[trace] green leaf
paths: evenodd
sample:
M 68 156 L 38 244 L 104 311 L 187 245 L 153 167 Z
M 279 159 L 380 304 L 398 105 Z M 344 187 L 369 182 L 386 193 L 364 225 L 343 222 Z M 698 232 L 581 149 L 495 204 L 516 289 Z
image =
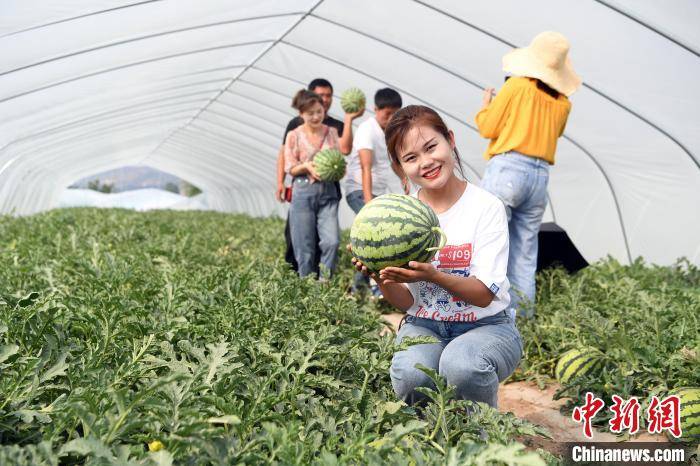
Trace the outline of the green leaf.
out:
M 509 445 L 490 444 L 483 450 L 472 460 L 472 464 L 479 466 L 485 466 L 500 462 L 512 466 L 547 466 L 547 464 L 536 452 L 526 452 L 524 445 L 516 443 Z
M 165 450 L 159 450 L 161 451 L 153 452 L 149 452 L 149 459 L 157 466 L 172 466 L 174 459 L 172 455 L 169 451 Z
M 218 417 L 212 417 L 206 420 L 210 423 L 213 424 L 239 425 L 241 423 L 241 419 L 235 415 L 225 415 Z
M 106 445 L 99 439 L 92 437 L 87 438 L 79 438 L 69 441 L 60 449 L 59 456 L 75 455 L 78 456 L 87 456 L 91 455 L 98 458 L 113 459 L 114 455 L 107 445 Z
M 69 366 L 65 361 L 67 357 L 68 353 L 64 352 L 59 357 L 58 361 L 41 375 L 40 380 L 41 383 L 44 383 L 56 377 L 61 376 L 65 376 L 67 370 Z
M 19 350 L 19 346 L 12 344 L 10 345 L 6 345 L 0 346 L 0 363 L 2 363 L 12 356 L 16 354 Z
M 225 365 L 230 358 L 226 358 L 226 354 L 228 353 L 228 346 L 225 342 L 221 342 L 215 345 L 211 344 L 206 346 L 210 351 L 208 366 L 209 367 L 205 382 L 210 385 L 220 367 Z
M 22 409 L 23 410 L 18 410 L 12 413 L 14 415 L 21 418 L 23 422 L 27 424 L 31 424 L 35 418 L 39 423 L 47 424 L 51 422 L 51 418 L 46 414 L 36 410 Z
M 389 414 L 394 414 L 399 411 L 402 407 L 407 405 L 402 401 L 394 402 L 388 401 L 390 402 L 385 402 L 383 406 L 384 407 L 384 411 Z
M 40 296 L 41 295 L 37 292 L 31 292 L 19 300 L 17 304 L 21 308 L 27 307 L 34 303 Z
M 410 337 L 406 337 L 401 340 L 400 344 L 396 346 L 395 351 L 403 351 L 407 349 L 412 346 L 423 344 L 433 344 L 440 343 L 440 340 L 433 336 L 423 335 L 424 336 Z

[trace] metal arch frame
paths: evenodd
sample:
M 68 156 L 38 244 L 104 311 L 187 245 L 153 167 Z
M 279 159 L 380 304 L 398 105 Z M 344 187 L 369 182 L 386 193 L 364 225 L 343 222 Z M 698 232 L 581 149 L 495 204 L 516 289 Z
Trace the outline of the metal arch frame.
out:
M 626 230 L 622 216 L 618 198 L 613 186 L 605 171 L 593 154 L 582 145 L 571 137 L 564 134 L 563 138 L 570 142 L 587 156 L 592 161 L 603 177 L 607 184 L 614 201 L 615 207 L 627 254 L 628 260 L 632 263 L 632 256 Z M 438 68 L 461 80 L 477 87 L 483 90 L 484 87 L 462 77 L 455 72 L 447 69 L 421 56 L 368 34 L 355 29 L 318 16 L 314 15 L 315 18 L 325 21 L 335 26 L 351 31 L 355 33 L 384 44 L 394 49 L 405 53 L 430 65 Z M 282 42 L 285 44 L 296 48 L 305 52 L 340 65 L 369 77 L 375 78 L 367 74 L 345 64 L 326 56 L 289 42 Z M 478 133 L 478 129 L 441 109 L 437 108 L 436 109 L 452 118 Z M 548 192 L 547 196 L 550 204 L 553 217 L 555 217 L 555 210 Z M 416 97 L 417 96 L 411 96 L 417 100 L 424 102 L 424 100 Z M 431 7 L 430 8 L 441 13 L 441 10 Z M 419 0 L 412 0 L 417 3 L 424 4 Z M 498 38 L 496 36 L 489 34 L 490 37 Z M 402 90 L 400 90 L 408 95 L 412 95 Z M 476 30 L 482 32 L 481 28 Z M 474 172 L 479 173 L 471 167 Z
M 22 211 L 32 213 L 40 210 L 48 204 L 50 206 L 50 199 L 45 202 L 36 202 L 36 198 L 31 195 L 47 191 L 55 193 L 58 188 L 56 183 L 49 183 L 50 188 L 46 189 L 47 185 L 43 183 L 44 178 L 51 177 L 55 180 L 57 174 L 49 171 L 44 167 L 35 164 L 30 166 L 28 170 L 23 170 L 21 174 L 21 182 L 31 176 L 35 172 L 44 174 L 39 177 L 34 177 L 30 183 L 23 183 L 19 182 L 10 185 L 3 191 L 9 191 L 14 193 L 10 196 L 0 196 L 0 199 L 6 199 L 2 205 L 10 207 L 3 210 L 12 211 L 20 207 Z M 69 179 L 72 173 L 80 173 L 80 165 L 74 163 L 72 171 L 62 171 L 62 176 Z M 133 156 L 121 157 L 120 160 L 127 161 L 133 161 Z M 34 202 L 23 202 L 26 197 L 34 198 Z M 132 151 L 132 148 L 121 152 L 127 153 Z M 115 160 L 114 154 L 112 154 L 111 162 Z M 148 136 L 139 138 L 145 140 Z M 140 146 L 134 144 L 135 148 Z M 34 189 L 35 185 L 38 189 Z
M 187 151 L 200 154 L 222 165 L 229 165 L 236 169 L 230 173 L 225 174 L 221 173 L 220 166 L 213 172 L 220 174 L 222 178 L 237 180 L 240 175 L 249 180 L 251 176 L 257 178 L 265 178 L 261 169 L 256 166 L 250 165 L 234 157 L 229 157 L 227 149 L 233 148 L 237 150 L 248 157 L 252 158 L 252 153 L 248 152 L 246 146 L 242 146 L 228 141 L 219 141 L 217 142 L 207 141 L 208 145 L 206 147 L 200 146 L 196 152 L 192 150 L 190 142 L 203 140 L 206 132 L 194 128 L 191 135 L 177 135 L 163 147 L 167 146 L 178 147 L 186 150 L 180 152 L 185 155 Z
M 20 162 L 11 166 L 7 176 L 18 172 L 26 174 L 20 181 L 22 181 L 32 169 L 42 169 L 47 170 L 52 169 L 57 164 L 62 164 L 71 167 L 78 167 L 80 163 L 70 163 L 66 164 L 65 158 L 56 157 L 50 152 L 45 152 L 39 157 L 46 159 L 43 164 L 37 164 L 34 157 L 21 159 L 16 157 L 16 160 Z M 83 146 L 91 146 L 93 138 L 87 138 L 78 136 L 73 139 L 80 139 L 80 143 L 74 144 L 71 146 L 74 150 Z M 130 130 L 132 126 L 141 127 L 144 120 L 137 121 L 129 120 L 128 124 L 122 125 L 120 131 Z M 68 160 L 84 161 L 87 154 L 83 151 L 79 156 L 71 155 Z M 6 183 L 0 190 L 0 192 L 5 192 L 10 189 L 15 185 L 22 185 L 18 182 L 16 183 Z M 181 116 L 176 118 L 171 117 L 160 123 L 162 124 L 171 120 L 180 120 L 184 117 Z M 159 119 L 163 120 L 163 114 L 158 114 L 148 119 Z M 172 114 L 183 113 L 190 111 L 188 108 Z M 97 132 L 96 137 L 102 136 L 103 132 Z M 59 152 L 65 155 L 65 149 L 60 149 Z M 51 175 L 55 177 L 55 172 L 51 171 Z M 90 158 L 93 160 L 100 155 Z M 146 136 L 140 136 L 141 139 Z M 162 128 L 158 133 L 163 131 Z M 7 199 L 11 199 L 11 195 Z
M 263 106 L 271 110 L 276 111 L 282 114 L 287 118 L 293 116 L 292 112 L 282 110 L 278 108 L 272 106 L 268 104 L 244 95 L 240 93 L 231 91 L 229 88 L 226 92 L 238 98 L 242 98 L 250 101 L 258 105 Z
M 88 17 L 111 12 L 114 11 L 139 6 L 146 4 L 158 2 L 164 0 L 145 0 L 134 3 L 111 8 L 88 13 L 76 16 L 50 22 L 16 31 L 2 35 L 0 38 L 6 37 L 50 26 Z
M 15 173 L 40 167 L 53 169 L 56 165 L 72 167 L 77 167 L 86 160 L 94 160 L 101 157 L 101 152 L 82 150 L 85 146 L 94 148 L 93 140 L 102 136 L 105 128 L 100 128 L 94 131 L 95 135 L 89 138 L 73 137 L 79 141 L 70 145 L 74 152 L 68 152 L 69 156 L 65 157 L 66 152 L 65 147 L 58 150 L 44 152 L 37 158 L 45 160 L 43 164 L 36 163 L 37 157 L 16 157 L 12 160 L 20 163 L 14 164 L 5 171 L 5 177 L 11 177 Z M 145 120 L 134 122 L 128 121 L 121 125 L 118 131 L 129 131 L 132 136 L 136 133 L 132 128 L 140 129 L 139 138 L 144 139 L 142 133 L 147 135 L 154 132 L 162 132 L 166 129 L 146 131 L 140 123 Z M 171 121 L 182 120 L 182 116 L 176 117 L 172 116 L 190 110 L 182 109 L 165 115 L 157 114 L 149 117 L 146 121 L 153 120 L 159 124 L 166 124 Z M 0 191 L 5 191 L 20 183 L 16 181 L 3 185 Z M 137 138 L 121 139 L 125 142 L 130 142 Z M 81 150 L 80 155 L 74 154 Z M 60 154 L 65 156 L 63 157 L 56 156 Z M 52 171 L 52 176 L 57 176 Z
M 176 135 L 172 141 L 176 141 L 185 148 L 189 147 L 188 151 L 192 152 L 191 146 L 191 141 L 200 142 L 198 149 L 211 158 L 212 154 L 217 160 L 220 159 L 224 163 L 244 167 L 244 171 L 249 172 L 257 178 L 266 179 L 268 172 L 263 169 L 259 165 L 247 164 L 245 160 L 230 156 L 231 149 L 236 150 L 240 154 L 250 160 L 255 160 L 255 155 L 258 149 L 246 143 L 239 140 L 229 138 L 206 127 L 194 126 L 187 130 L 190 134 Z M 212 125 L 209 122 L 202 120 L 202 123 Z
M 136 65 L 155 61 L 159 61 L 164 59 L 196 53 L 218 49 L 231 46 L 224 46 L 220 47 L 217 47 L 177 54 L 170 55 L 163 57 L 158 57 L 154 59 L 146 60 L 117 67 L 114 67 L 110 69 L 101 71 L 96 73 L 92 73 L 69 80 L 65 80 L 61 82 L 52 84 L 38 89 L 35 89 L 31 92 L 37 92 L 44 89 L 69 82 L 75 81 L 75 80 L 93 76 L 97 74 L 101 74 Z M 264 43 L 270 41 L 253 41 L 245 43 L 240 43 L 233 45 L 236 46 L 250 45 L 253 43 Z M 210 104 L 223 93 L 221 91 L 215 98 L 210 101 Z M 231 83 L 235 81 L 235 78 L 234 78 L 224 90 L 228 89 Z M 26 93 L 11 97 L 14 98 L 28 94 Z M 317 7 L 321 2 L 321 0 L 313 8 Z M 5 99 L 0 102 L 3 102 L 11 99 Z M 287 31 L 287 33 L 293 29 L 293 27 Z M 202 112 L 200 111 L 198 115 Z
M 176 147 L 181 143 L 174 143 L 171 141 L 168 145 L 169 149 L 164 149 L 160 156 L 163 160 L 158 164 L 166 169 L 172 170 L 171 166 L 178 166 L 183 168 L 181 177 L 187 179 L 186 173 L 195 173 L 199 180 L 203 180 L 199 183 L 207 186 L 214 186 L 218 189 L 225 189 L 230 181 L 236 182 L 238 178 L 231 176 L 221 176 L 220 172 L 204 166 L 200 164 L 189 164 L 183 157 L 187 155 Z
M 253 65 L 250 69 L 275 76 L 282 79 L 297 83 L 305 87 L 307 86 L 303 81 L 268 70 Z M 240 82 L 271 92 L 289 99 L 289 95 L 273 90 L 267 87 L 258 85 L 249 80 L 239 79 Z M 329 112 L 329 115 L 342 121 L 343 115 L 333 112 Z M 370 115 L 376 113 L 371 109 L 366 108 L 364 113 Z M 334 93 L 333 96 L 334 99 L 340 99 L 340 96 Z
M 53 57 L 5 71 L 0 71 L 0 77 L 9 74 L 21 71 L 35 67 L 89 53 L 100 50 L 164 36 L 186 32 L 231 24 L 247 22 L 292 16 L 299 16 L 304 14 L 304 12 L 294 12 L 290 13 L 284 13 L 242 18 L 203 24 L 165 31 L 157 33 L 144 35 L 117 41 L 94 47 L 84 49 L 66 54 Z
M 131 103 L 128 105 L 115 108 L 102 112 L 82 117 L 78 120 L 74 120 L 44 129 L 16 139 L 11 141 L 0 149 L 1 152 L 8 148 L 21 143 L 30 142 L 35 139 L 39 139 L 51 133 L 57 133 L 77 127 L 84 127 L 84 122 L 88 125 L 102 121 L 108 120 L 113 116 L 117 116 L 130 110 L 145 108 L 151 109 L 168 107 L 180 103 L 172 101 L 199 95 L 210 95 L 210 90 L 204 90 L 183 94 L 177 94 L 167 98 L 160 98 L 137 103 Z M 194 85 L 202 85 L 198 83 Z M 205 100 L 203 98 L 197 100 Z
M 631 20 L 652 31 L 680 47 L 691 53 L 700 59 L 700 53 L 692 47 L 654 27 L 653 26 L 619 7 L 612 5 L 608 2 L 603 0 L 593 0 L 598 3 L 614 11 L 619 14 L 624 16 Z
M 265 134 L 273 138 L 278 139 L 278 136 L 267 129 L 263 129 L 262 127 L 255 126 L 249 123 L 233 117 L 224 113 L 214 110 L 213 111 L 211 107 L 206 110 L 208 114 L 216 115 L 221 117 L 232 121 L 244 126 L 252 128 Z M 220 101 L 215 104 L 220 105 L 224 105 L 227 109 L 231 109 L 233 114 L 237 116 L 241 110 L 231 105 L 227 105 L 223 104 Z M 256 119 L 261 119 L 266 122 L 275 127 L 282 126 L 272 121 L 263 119 L 254 114 Z
M 233 107 L 233 106 L 228 103 L 227 103 L 223 101 L 219 102 L 226 106 Z M 177 96 L 173 96 L 173 98 L 177 98 L 182 96 L 175 95 Z M 140 104 L 143 105 L 143 104 L 144 103 Z M 229 130 L 231 129 L 229 128 L 228 128 Z M 133 114 L 132 115 L 133 117 Z
M 237 178 L 228 178 L 234 185 L 224 184 L 221 190 L 229 191 L 233 189 L 234 190 L 246 183 L 247 179 L 243 177 Z M 187 164 L 183 164 L 179 158 L 173 158 L 173 155 L 170 155 L 169 164 L 180 165 L 187 168 Z M 229 199 L 222 199 L 223 203 L 230 205 L 232 201 Z M 251 191 L 250 186 L 246 186 L 245 192 L 248 193 Z M 260 189 L 264 188 L 264 185 L 257 184 L 258 188 Z M 171 145 L 172 140 L 165 145 L 163 147 Z M 164 155 L 167 155 L 167 149 L 166 152 Z M 270 190 L 272 187 L 270 185 Z M 202 167 L 198 167 L 198 169 Z M 255 198 L 252 199 L 256 200 Z
M 275 120 L 265 118 L 258 113 L 253 110 L 250 110 L 242 106 L 231 104 L 224 100 L 219 100 L 216 104 L 239 111 L 243 111 L 247 114 L 251 114 L 257 118 L 266 122 L 275 127 L 279 127 L 284 128 L 284 124 L 279 123 Z M 280 121 L 286 121 L 289 115 L 287 112 L 279 111 L 284 119 Z M 263 104 L 258 104 L 259 107 L 263 107 Z M 271 108 L 265 106 L 266 109 L 270 110 Z M 231 94 L 232 96 L 235 94 Z
M 272 40 L 260 40 L 209 47 L 171 54 L 133 62 L 93 72 L 56 82 L 49 84 L 0 99 L 0 103 L 2 103 L 32 94 L 73 82 L 78 81 L 92 77 L 110 73 L 124 69 L 165 60 L 214 51 L 218 50 L 264 44 L 272 42 Z
M 306 17 L 322 4 L 324 0 L 317 0 L 317 2 L 296 21 L 279 37 L 261 51 L 252 61 L 248 63 L 244 69 L 231 78 L 230 82 L 216 95 L 212 98 L 210 102 L 200 109 L 184 126 L 177 128 L 158 145 L 154 150 L 154 152 L 173 134 L 184 129 L 194 121 L 214 102 L 230 88 L 232 84 L 252 66 L 264 56 L 290 33 L 303 22 Z
M 238 139 L 226 138 L 229 140 L 244 144 L 249 147 L 254 151 L 260 153 L 260 146 L 266 146 L 270 148 L 272 153 L 279 149 L 279 146 L 261 141 L 254 141 L 260 145 L 256 147 L 247 143 L 248 140 L 253 139 L 246 134 L 233 128 L 222 125 L 220 122 L 212 121 L 203 117 L 200 121 L 206 124 L 220 128 L 224 133 L 217 133 L 218 136 L 225 138 L 227 134 L 233 134 L 238 136 Z
M 82 99 L 85 102 L 83 106 L 69 112 L 71 117 L 79 118 L 83 115 L 90 115 L 95 108 L 99 109 L 104 108 L 104 104 L 100 103 L 100 99 L 118 99 L 120 103 L 137 100 L 142 98 L 146 95 L 160 94 L 165 92 L 203 84 L 203 83 L 221 81 L 227 78 L 214 79 L 203 81 L 193 81 L 168 87 L 160 88 L 157 85 L 174 82 L 184 81 L 199 73 L 186 73 L 184 74 L 176 74 L 154 82 L 129 87 L 125 89 L 113 90 L 99 94 L 99 98 L 89 97 Z M 204 74 L 217 71 L 215 70 L 206 70 L 200 74 Z M 148 89 L 158 88 L 156 92 L 146 92 Z M 63 103 L 58 106 L 64 106 L 67 104 Z M 244 67 L 240 64 L 239 68 Z
M 618 107 L 634 116 L 665 136 L 678 146 L 684 152 L 688 155 L 699 170 L 700 168 L 700 161 L 678 140 L 666 131 L 642 115 L 598 89 L 584 82 L 581 84 L 586 88 L 612 103 Z M 490 37 L 504 44 L 514 48 L 517 46 L 498 35 L 487 31 L 472 24 L 459 17 L 433 6 L 422 0 L 411 0 L 427 8 L 450 18 L 458 22 Z M 640 22 L 643 25 L 652 30 L 650 26 Z M 632 261 L 630 255 L 630 263 Z
M 23 144 L 17 152 L 8 152 L 8 155 L 24 157 L 27 152 L 31 153 L 42 147 L 49 146 L 54 150 L 60 150 L 65 151 L 71 149 L 71 145 L 64 143 L 76 139 L 84 138 L 89 134 L 96 133 L 98 138 L 112 129 L 118 131 L 124 123 L 128 123 L 134 121 L 134 117 L 161 109 L 186 105 L 193 105 L 206 99 L 203 98 L 172 102 L 159 105 L 147 105 L 137 111 L 124 114 L 120 112 L 115 112 L 103 118 L 97 119 L 86 125 L 71 125 L 72 127 L 61 129 L 59 135 L 52 135 L 42 138 L 41 136 L 20 141 L 13 142 L 13 145 Z M 71 135 L 77 131 L 78 135 Z M 186 98 L 190 96 L 183 96 L 180 98 Z M 161 115 L 167 115 L 169 114 L 157 113 Z

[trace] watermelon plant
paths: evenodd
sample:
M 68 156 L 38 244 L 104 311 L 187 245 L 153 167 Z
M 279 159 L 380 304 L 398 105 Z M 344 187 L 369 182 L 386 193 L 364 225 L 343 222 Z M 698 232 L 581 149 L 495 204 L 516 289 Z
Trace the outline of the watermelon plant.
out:
M 121 210 L 68 209 L 22 218 L 0 217 L 0 465 L 112 464 L 117 465 L 221 464 L 324 465 L 349 464 L 486 464 L 490 462 L 537 465 L 555 461 L 547 452 L 528 451 L 515 437 L 541 434 L 542 430 L 513 416 L 454 399 L 454 393 L 434 374 L 436 389 L 428 393 L 433 401 L 420 411 L 396 400 L 387 371 L 394 351 L 392 335 L 380 336 L 381 323 L 376 312 L 344 292 L 353 274 L 346 254 L 340 259 L 349 267 L 326 284 L 296 277 L 283 260 L 283 224 L 281 220 L 198 212 L 167 212 L 138 213 Z
M 613 393 L 627 399 L 638 396 L 645 410 L 653 394 L 661 397 L 677 387 L 700 387 L 700 268 L 683 259 L 671 267 L 651 266 L 639 259 L 629 265 L 622 265 L 610 257 L 571 276 L 562 269 L 545 270 L 537 276 L 538 289 L 536 315 L 534 319 L 517 321 L 525 346 L 521 364 L 513 379 L 529 379 L 543 385 L 557 375 L 556 364 L 572 349 L 594 348 L 605 354 L 605 366 L 592 373 L 565 380 L 557 396 L 569 398 L 564 412 L 569 413 L 573 406 L 582 404 L 586 391 L 592 391 L 610 406 Z M 594 418 L 598 425 L 605 426 L 611 414 L 610 410 L 603 410 Z

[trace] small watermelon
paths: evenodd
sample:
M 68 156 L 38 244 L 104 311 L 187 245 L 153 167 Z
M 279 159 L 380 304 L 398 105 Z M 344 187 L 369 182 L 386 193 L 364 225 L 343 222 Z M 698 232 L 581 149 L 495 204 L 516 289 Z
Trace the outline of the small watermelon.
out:
M 340 180 L 345 175 L 346 165 L 345 156 L 339 151 L 335 149 L 324 149 L 316 154 L 313 160 L 315 168 L 321 180 L 334 182 Z
M 445 245 L 446 237 L 440 228 L 438 218 L 431 208 L 413 196 L 397 194 L 385 194 L 374 199 L 364 206 L 357 215 L 352 225 L 350 235 L 352 252 L 370 271 L 375 272 L 390 266 L 405 267 L 410 261 L 427 262 Z
M 341 106 L 345 113 L 354 113 L 365 107 L 366 102 L 366 98 L 364 93 L 359 88 L 353 87 L 343 92 L 341 96 Z
M 696 387 L 688 387 L 684 388 L 678 388 L 670 391 L 667 395 L 677 395 L 680 399 L 680 421 L 682 433 L 681 438 L 676 438 L 666 431 L 669 439 L 695 444 L 700 442 L 700 388 Z
M 599 350 L 589 347 L 578 349 L 573 349 L 565 353 L 560 357 L 555 369 L 555 375 L 558 381 L 562 384 L 567 384 L 576 378 L 588 375 L 595 375 L 601 371 L 605 362 L 603 354 Z

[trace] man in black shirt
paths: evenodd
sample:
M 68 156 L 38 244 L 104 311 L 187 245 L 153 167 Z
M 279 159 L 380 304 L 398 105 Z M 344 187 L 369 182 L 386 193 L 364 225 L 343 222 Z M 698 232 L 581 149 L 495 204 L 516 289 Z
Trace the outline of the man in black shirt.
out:
M 352 120 L 361 116 L 362 112 L 355 114 L 346 114 L 344 122 L 331 117 L 328 113 L 332 103 L 333 95 L 333 88 L 331 84 L 328 80 L 322 78 L 318 78 L 311 81 L 308 86 L 308 90 L 313 91 L 321 97 L 326 115 L 322 123 L 336 129 L 340 138 L 340 150 L 345 153 L 350 151 L 352 147 Z M 303 120 L 299 115 L 291 120 L 287 125 L 281 147 L 278 154 L 277 169 L 277 182 L 276 197 L 278 201 L 283 202 L 284 191 L 285 187 L 284 182 L 285 178 L 284 163 L 284 144 L 288 133 L 303 124 Z M 291 241 L 289 222 L 289 218 L 287 218 L 285 229 L 285 237 L 287 248 L 285 254 L 285 259 L 292 267 L 296 272 L 298 267 L 295 259 Z M 317 245 L 315 259 L 313 263 L 318 267 L 320 251 Z M 349 131 L 349 147 L 343 147 L 347 144 L 348 138 L 344 131 Z M 340 196 L 340 186 L 337 181 L 335 184 Z M 318 275 L 318 269 L 313 270 Z

